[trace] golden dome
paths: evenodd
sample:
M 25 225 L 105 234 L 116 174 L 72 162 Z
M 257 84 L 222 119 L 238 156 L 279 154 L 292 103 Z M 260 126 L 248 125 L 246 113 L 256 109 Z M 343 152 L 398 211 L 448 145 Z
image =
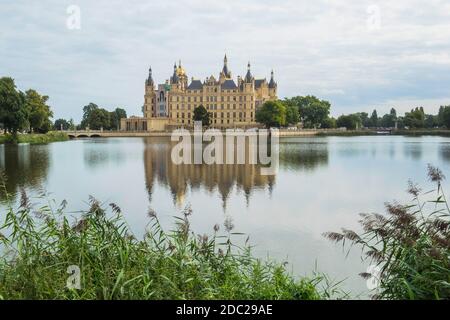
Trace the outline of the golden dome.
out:
M 185 76 L 186 74 L 185 70 L 184 69 L 181 65 L 181 61 L 179 61 L 179 64 L 177 68 L 177 75 L 180 76 Z

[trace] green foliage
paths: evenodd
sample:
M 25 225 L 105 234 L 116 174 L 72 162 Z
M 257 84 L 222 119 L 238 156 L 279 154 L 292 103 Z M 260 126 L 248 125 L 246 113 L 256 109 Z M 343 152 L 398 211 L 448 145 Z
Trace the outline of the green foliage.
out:
M 196 121 L 200 121 L 202 122 L 202 126 L 209 127 L 209 126 L 211 123 L 211 117 L 210 113 L 208 113 L 207 109 L 202 105 L 200 105 L 193 109 L 193 120 Z
M 337 128 L 337 123 L 336 119 L 332 117 L 329 117 L 323 121 L 321 127 L 321 128 L 326 129 L 332 129 Z
M 67 203 L 63 201 L 59 206 L 53 203 L 35 209 L 23 190 L 18 211 L 9 207 L 0 226 L 0 296 L 5 299 L 198 299 L 318 299 L 322 297 L 316 288 L 322 279 L 295 279 L 287 272 L 283 264 L 254 258 L 249 247 L 240 248 L 232 243 L 232 224 L 227 219 L 223 235 L 218 225 L 214 226 L 212 236 L 196 235 L 191 231 L 189 217 L 192 213 L 189 207 L 185 209 L 182 217 L 175 217 L 176 227 L 170 232 L 163 230 L 155 213 L 150 210 L 146 234 L 141 241 L 135 238 L 127 226 L 119 207 L 112 203 L 108 212 L 95 198 L 90 198 L 90 207 L 77 222 L 71 224 L 64 212 Z M 67 268 L 71 265 L 79 266 L 81 273 L 81 290 L 66 288 L 68 276 Z
M 55 120 L 53 128 L 58 131 L 59 130 L 69 130 L 73 124 L 69 121 L 60 118 L 60 119 Z
M 2 123 L 5 130 L 14 134 L 25 129 L 29 126 L 28 115 L 28 111 L 26 107 L 26 101 L 25 94 L 17 89 L 13 79 L 8 77 L 0 78 L 0 123 Z
M 54 116 L 49 106 L 46 104 L 49 98 L 48 96 L 44 96 L 40 95 L 36 90 L 31 89 L 26 91 L 25 96 L 26 102 L 26 106 L 29 120 L 30 132 L 34 132 L 45 133 L 51 129 L 52 125 L 50 118 Z
M 280 127 L 286 125 L 286 107 L 279 101 L 266 101 L 256 112 L 256 121 L 264 125 L 268 128 L 273 127 Z
M 422 107 L 418 108 L 416 108 L 411 110 L 411 112 L 407 113 L 405 113 L 404 121 L 404 125 L 410 128 L 423 128 L 425 123 L 425 115 L 424 111 Z
M 123 118 L 127 118 L 127 114 L 125 110 L 121 108 L 116 108 L 114 111 L 110 112 L 110 129 L 113 130 L 119 130 L 120 128 L 120 120 Z
M 450 105 L 448 106 L 441 106 L 439 110 L 438 117 L 438 122 L 439 124 L 444 126 L 448 129 L 450 129 Z
M 300 119 L 299 110 L 298 112 L 298 107 L 290 105 L 286 105 L 288 106 L 285 106 L 286 110 L 286 124 L 291 125 L 295 125 L 299 123 Z
M 387 128 L 391 128 L 395 127 L 395 123 L 397 120 L 396 110 L 393 108 L 392 108 L 389 114 L 385 114 L 380 120 L 380 123 L 381 127 Z
M 90 103 L 83 107 L 83 115 L 81 123 L 77 128 L 83 130 L 89 127 L 90 129 L 94 130 L 98 130 L 102 129 L 107 130 L 118 130 L 120 127 L 120 119 L 127 117 L 126 111 L 122 108 L 117 108 L 111 112 L 103 108 L 100 108 L 96 103 Z
M 336 121 L 336 126 L 340 128 L 344 127 L 348 129 L 349 130 L 354 130 L 360 127 L 361 125 L 361 120 L 358 114 L 351 114 L 349 115 L 341 115 Z
M 309 96 L 299 96 L 288 98 L 283 101 L 287 106 L 297 106 L 299 110 L 300 118 L 305 128 L 318 128 L 328 119 L 330 112 L 331 104 L 327 101 L 318 99 L 317 97 L 308 95 Z
M 435 199 L 426 200 L 431 192 L 422 192 L 420 188 L 410 181 L 408 191 L 412 198 L 411 204 L 403 205 L 396 202 L 386 204 L 387 215 L 375 214 L 362 214 L 361 224 L 364 232 L 360 234 L 350 230 L 342 229 L 342 233 L 329 232 L 324 235 L 334 242 L 350 243 L 362 248 L 364 257 L 380 268 L 380 273 L 377 275 L 366 273 L 360 275 L 366 279 L 376 276 L 380 280 L 379 287 L 375 294 L 375 298 L 386 299 L 416 299 L 421 300 L 450 298 L 450 270 L 449 266 L 450 248 L 450 210 L 442 186 L 442 182 L 445 177 L 440 170 L 428 165 L 428 176 L 431 181 L 436 184 Z
M 60 132 L 51 131 L 44 134 L 18 134 L 14 135 L 12 134 L 8 134 L 0 135 L 0 144 L 7 143 L 15 144 L 19 143 L 40 144 L 44 144 L 52 142 L 65 141 L 70 140 L 67 134 Z
M 373 110 L 372 114 L 369 120 L 370 120 L 369 123 L 370 123 L 370 127 L 378 127 L 379 125 L 379 120 L 378 115 L 376 110 Z

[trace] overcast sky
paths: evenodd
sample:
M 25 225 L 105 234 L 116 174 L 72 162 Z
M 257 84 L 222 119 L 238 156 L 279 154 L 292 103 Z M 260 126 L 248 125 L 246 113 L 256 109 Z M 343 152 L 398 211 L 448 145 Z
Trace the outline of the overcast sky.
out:
M 212 74 L 217 77 L 226 52 L 233 77 L 245 75 L 247 61 L 251 62 L 253 75 L 260 78 L 270 78 L 270 69 L 274 69 L 280 98 L 296 95 L 312 94 L 332 102 L 332 115 L 360 111 L 370 112 L 376 107 L 381 114 L 394 106 L 401 113 L 415 106 L 424 106 L 427 113 L 435 112 L 440 104 L 450 105 L 450 0 L 416 0 L 376 1 L 326 0 L 304 1 L 294 0 L 276 1 L 254 0 L 120 1 L 0 0 L 0 76 L 12 76 L 21 90 L 33 88 L 48 96 L 56 117 L 80 119 L 83 106 L 92 101 L 105 108 L 124 107 L 129 114 L 139 115 L 143 103 L 144 83 L 150 64 L 153 69 L 154 79 L 160 84 L 172 74 L 174 62 L 180 59 L 189 76 L 202 79 Z M 76 10 L 72 11 L 71 4 L 80 9 L 79 30 Z

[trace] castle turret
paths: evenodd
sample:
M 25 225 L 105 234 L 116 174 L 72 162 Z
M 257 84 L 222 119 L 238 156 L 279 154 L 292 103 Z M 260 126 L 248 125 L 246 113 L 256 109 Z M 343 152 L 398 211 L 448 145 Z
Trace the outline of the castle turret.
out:
M 149 70 L 149 74 L 148 77 L 145 82 L 144 108 L 143 109 L 144 117 L 150 117 L 154 116 L 155 112 L 155 96 L 154 81 L 152 77 L 152 70 L 150 66 Z
M 224 60 L 224 65 L 222 71 L 221 71 L 219 79 L 220 83 L 222 83 L 226 81 L 224 80 L 231 79 L 231 72 L 228 68 L 227 63 L 227 57 L 225 53 Z
M 272 69 L 271 74 L 271 78 L 269 84 L 269 96 L 272 98 L 276 98 L 277 94 L 277 84 L 274 80 L 274 72 Z

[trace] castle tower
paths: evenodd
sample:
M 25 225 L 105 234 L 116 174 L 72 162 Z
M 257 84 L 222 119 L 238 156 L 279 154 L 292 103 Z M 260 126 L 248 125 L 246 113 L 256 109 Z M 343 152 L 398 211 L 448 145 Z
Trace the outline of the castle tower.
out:
M 274 72 L 272 69 L 271 74 L 271 78 L 269 84 L 269 95 L 272 99 L 276 99 L 277 97 L 277 84 L 274 80 Z
M 227 63 L 227 57 L 225 53 L 224 60 L 224 65 L 219 77 L 219 81 L 221 84 L 226 81 L 224 80 L 231 79 L 231 76 L 232 78 L 231 72 L 228 68 Z
M 144 108 L 143 109 L 144 117 L 148 118 L 154 116 L 155 114 L 155 98 L 154 81 L 152 77 L 152 70 L 150 66 L 149 70 L 149 74 L 148 77 L 145 82 Z
M 251 68 L 250 62 L 248 62 L 247 68 L 247 72 L 243 82 L 244 90 L 244 92 L 249 93 L 254 91 L 254 78 L 251 73 L 250 66 Z

